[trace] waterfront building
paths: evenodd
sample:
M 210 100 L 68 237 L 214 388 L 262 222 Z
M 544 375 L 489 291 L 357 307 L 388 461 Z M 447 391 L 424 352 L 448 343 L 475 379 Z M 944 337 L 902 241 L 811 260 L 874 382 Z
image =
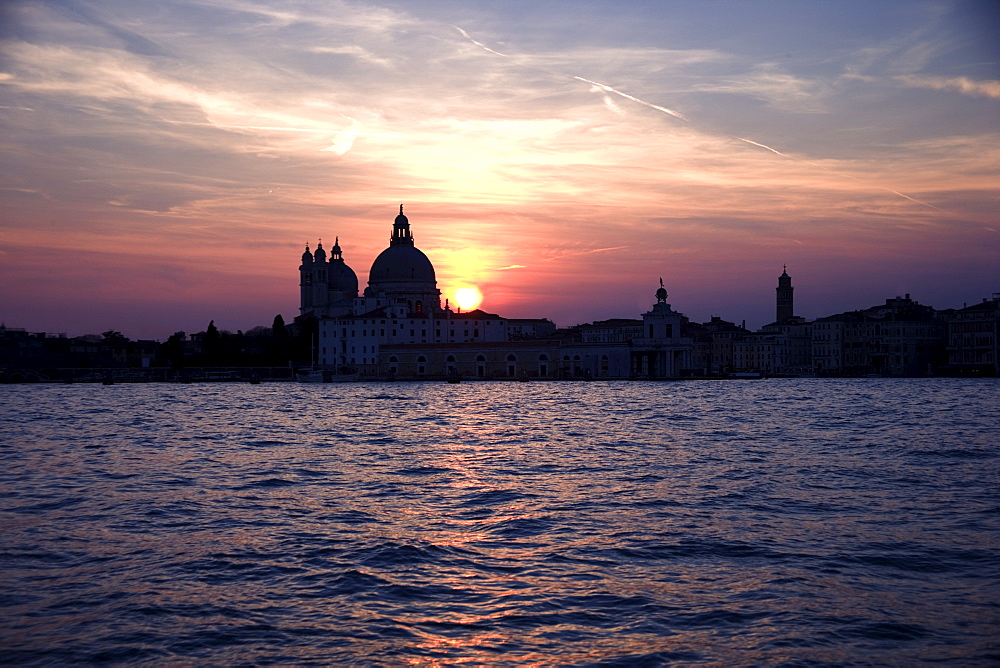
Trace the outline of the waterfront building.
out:
M 818 319 L 812 325 L 812 353 L 814 368 L 817 373 L 827 375 L 858 375 L 915 376 L 929 375 L 945 363 L 946 324 L 933 308 L 919 304 L 907 296 L 887 299 L 885 304 L 860 311 L 847 312 Z
M 328 261 L 321 243 L 313 253 L 306 249 L 300 265 L 300 314 L 296 325 L 315 338 L 315 364 L 338 373 L 355 373 L 361 378 L 441 378 L 453 375 L 474 378 L 671 378 L 690 373 L 692 340 L 681 331 L 686 318 L 668 305 L 662 282 L 653 308 L 639 320 L 614 319 L 577 326 L 569 336 L 562 336 L 549 319 L 507 319 L 478 309 L 463 313 L 441 303 L 433 264 L 415 244 L 409 221 L 400 206 L 387 247 L 372 263 L 367 287 L 359 294 L 356 273 L 344 263 L 338 237 Z
M 535 318 L 531 319 L 517 318 L 506 318 L 508 336 L 509 340 L 526 340 L 550 337 L 555 335 L 557 328 L 554 322 L 546 318 Z
M 1000 375 L 1000 293 L 994 293 L 991 300 L 984 298 L 981 303 L 955 310 L 948 319 L 948 343 L 947 347 L 948 365 L 947 372 L 968 375 Z
M 710 321 L 701 325 L 711 340 L 711 356 L 708 371 L 709 375 L 725 375 L 735 370 L 734 359 L 734 350 L 736 342 L 742 339 L 750 333 L 745 327 L 725 320 L 717 316 L 712 316 Z
M 453 311 L 448 303 L 442 308 L 433 263 L 417 247 L 402 205 L 394 223 L 388 246 L 372 263 L 367 286 L 359 296 L 354 272 L 343 263 L 339 240 L 325 274 L 321 273 L 322 261 L 314 256 L 311 266 L 303 255 L 302 272 L 311 271 L 313 284 L 324 279 L 323 287 L 310 292 L 303 291 L 302 313 L 310 312 L 316 320 L 317 351 L 316 362 L 321 366 L 343 372 L 357 372 L 363 377 L 376 377 L 383 373 L 380 351 L 387 346 L 484 342 L 502 342 L 508 339 L 505 320 L 498 315 L 477 310 L 464 313 Z M 310 293 L 314 301 L 308 304 L 304 301 Z M 324 305 L 316 302 L 326 294 Z
M 660 285 L 655 294 L 657 301 L 649 312 L 643 314 L 643 336 L 632 338 L 630 345 L 631 377 L 652 379 L 675 378 L 687 374 L 693 368 L 692 357 L 694 341 L 682 332 L 683 315 L 673 310 L 670 304 L 666 301 L 668 295 L 661 278 Z

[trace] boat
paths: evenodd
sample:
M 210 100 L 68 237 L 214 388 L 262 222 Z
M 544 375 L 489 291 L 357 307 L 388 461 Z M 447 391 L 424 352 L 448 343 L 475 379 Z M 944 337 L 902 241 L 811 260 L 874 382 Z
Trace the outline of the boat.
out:
M 324 373 L 322 369 L 310 368 L 296 370 L 295 375 L 295 379 L 297 382 L 308 383 L 319 383 L 324 382 Z
M 343 374 L 335 374 L 330 370 L 310 367 L 297 370 L 294 377 L 297 382 L 312 383 L 356 382 L 359 378 L 357 373 Z

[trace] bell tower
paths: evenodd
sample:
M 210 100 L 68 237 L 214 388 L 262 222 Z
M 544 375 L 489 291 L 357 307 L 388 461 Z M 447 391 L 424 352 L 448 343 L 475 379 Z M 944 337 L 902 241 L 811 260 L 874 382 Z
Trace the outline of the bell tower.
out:
M 778 286 L 776 289 L 776 322 L 781 323 L 794 317 L 793 298 L 793 288 L 791 284 L 791 278 L 787 273 L 787 267 L 783 265 L 783 273 L 778 279 Z

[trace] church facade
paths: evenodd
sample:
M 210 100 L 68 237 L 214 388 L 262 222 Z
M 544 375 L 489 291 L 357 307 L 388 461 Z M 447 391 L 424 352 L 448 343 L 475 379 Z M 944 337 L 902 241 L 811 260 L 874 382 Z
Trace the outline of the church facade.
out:
M 367 287 L 360 292 L 357 276 L 344 261 L 338 238 L 328 260 L 321 243 L 313 253 L 306 247 L 300 266 L 300 319 L 315 319 L 315 364 L 336 374 L 356 374 L 359 379 L 431 379 L 453 377 L 488 379 L 655 378 L 680 377 L 690 366 L 692 340 L 681 336 L 682 315 L 670 309 L 662 283 L 652 309 L 627 337 L 558 337 L 553 331 L 538 327 L 538 336 L 524 336 L 526 320 L 511 320 L 478 309 L 464 313 L 442 304 L 433 264 L 417 246 L 402 204 L 393 224 L 388 246 L 372 263 Z

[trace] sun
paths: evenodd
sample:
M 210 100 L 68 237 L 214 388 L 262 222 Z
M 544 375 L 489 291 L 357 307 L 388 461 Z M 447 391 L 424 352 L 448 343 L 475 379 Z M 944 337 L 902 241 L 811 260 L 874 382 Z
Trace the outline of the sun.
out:
M 454 295 L 454 300 L 461 309 L 467 311 L 477 308 L 481 303 L 483 299 L 483 295 L 479 289 L 475 287 L 463 287 L 455 290 Z

